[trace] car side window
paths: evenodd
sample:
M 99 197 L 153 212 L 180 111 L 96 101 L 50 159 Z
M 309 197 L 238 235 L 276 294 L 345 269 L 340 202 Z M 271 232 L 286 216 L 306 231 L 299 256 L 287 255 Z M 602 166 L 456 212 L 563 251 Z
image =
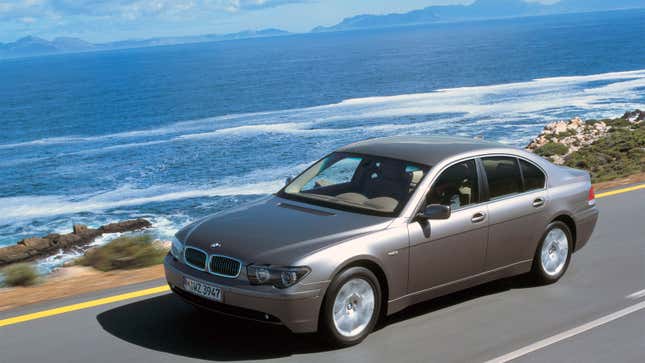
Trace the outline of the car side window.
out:
M 444 170 L 435 182 L 427 198 L 427 204 L 437 204 L 448 205 L 454 210 L 479 202 L 479 192 L 475 160 L 467 160 L 469 161 L 460 162 L 451 166 Z
M 493 199 L 522 192 L 522 180 L 517 160 L 515 157 L 506 157 L 501 156 L 497 157 L 486 157 L 481 159 L 486 175 L 488 183 L 490 199 Z
M 533 190 L 540 189 L 544 188 L 545 180 L 545 176 L 543 172 L 536 166 L 531 163 L 521 159 L 519 161 L 521 169 L 524 182 L 524 191 L 528 191 Z

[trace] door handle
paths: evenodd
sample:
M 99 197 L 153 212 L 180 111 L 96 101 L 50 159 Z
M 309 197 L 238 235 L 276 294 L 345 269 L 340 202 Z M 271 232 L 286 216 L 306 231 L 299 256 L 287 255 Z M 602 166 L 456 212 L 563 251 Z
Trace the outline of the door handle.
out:
M 541 206 L 544 205 L 545 201 L 544 198 L 540 197 L 533 200 L 532 205 L 533 207 L 537 207 L 536 208 Z
M 473 223 L 477 223 L 481 222 L 485 220 L 486 216 L 484 213 L 480 212 L 474 214 L 470 221 Z

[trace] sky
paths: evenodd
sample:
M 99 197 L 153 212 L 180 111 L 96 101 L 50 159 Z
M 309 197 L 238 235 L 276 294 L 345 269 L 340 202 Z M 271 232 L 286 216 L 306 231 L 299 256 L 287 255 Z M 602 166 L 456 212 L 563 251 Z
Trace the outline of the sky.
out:
M 278 28 L 294 32 L 305 32 L 318 25 L 334 25 L 346 17 L 361 14 L 380 14 L 409 11 L 432 5 L 467 4 L 474 0 L 0 0 L 0 42 L 9 42 L 30 34 L 48 39 L 63 36 L 78 37 L 91 42 L 103 42 L 117 40 L 151 38 L 149 37 L 231 33 L 249 29 Z M 553 0 L 526 0 L 530 1 L 553 2 Z

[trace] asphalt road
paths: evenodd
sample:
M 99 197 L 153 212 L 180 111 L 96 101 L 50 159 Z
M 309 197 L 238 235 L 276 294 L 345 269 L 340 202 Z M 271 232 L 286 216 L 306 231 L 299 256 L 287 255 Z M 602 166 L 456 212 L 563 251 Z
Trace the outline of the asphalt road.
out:
M 201 314 L 170 294 L 144 297 L 0 327 L 0 363 L 61 362 L 124 362 L 227 361 L 262 360 L 303 362 L 484 362 L 523 349 L 531 351 L 514 360 L 518 362 L 645 362 L 645 308 L 597 326 L 587 323 L 601 320 L 610 314 L 645 304 L 645 293 L 634 293 L 645 289 L 645 188 L 636 191 L 606 197 L 597 201 L 602 214 L 590 243 L 574 256 L 568 272 L 558 283 L 547 286 L 533 286 L 521 277 L 501 280 L 414 306 L 391 317 L 360 345 L 342 350 L 325 350 L 312 335 L 293 335 L 284 328 Z M 161 280 L 0 313 L 0 319 L 161 284 Z M 561 339 L 557 335 L 565 332 L 577 332 L 586 325 L 586 331 Z M 550 343 L 535 350 L 535 342 Z

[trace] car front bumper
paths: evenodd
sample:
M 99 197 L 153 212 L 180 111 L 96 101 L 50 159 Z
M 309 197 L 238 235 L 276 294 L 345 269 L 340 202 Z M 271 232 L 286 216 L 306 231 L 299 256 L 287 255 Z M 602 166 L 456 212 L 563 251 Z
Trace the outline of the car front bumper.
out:
M 298 284 L 291 288 L 282 290 L 267 286 L 252 286 L 245 280 L 221 277 L 194 269 L 180 262 L 169 254 L 164 261 L 166 280 L 174 292 L 188 302 L 206 309 L 215 311 L 223 314 L 275 324 L 282 324 L 295 333 L 316 332 L 318 324 L 318 317 L 326 284 Z M 223 302 L 212 301 L 193 294 L 184 289 L 184 277 L 221 287 L 223 295 Z

